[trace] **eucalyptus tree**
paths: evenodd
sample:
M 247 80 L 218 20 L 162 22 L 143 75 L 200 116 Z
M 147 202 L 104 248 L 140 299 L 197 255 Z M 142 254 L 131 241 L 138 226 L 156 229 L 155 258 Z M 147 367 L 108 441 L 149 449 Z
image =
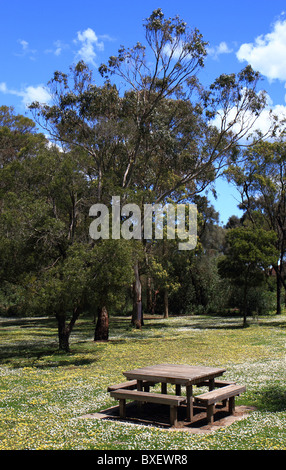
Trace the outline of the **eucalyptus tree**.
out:
M 37 132 L 36 124 L 33 120 L 25 116 L 15 113 L 13 106 L 0 106 L 0 169 L 4 169 L 8 164 L 14 161 L 18 161 L 19 162 L 35 155 L 40 148 L 45 144 L 46 140 L 43 134 Z
M 274 231 L 277 235 L 276 244 L 279 254 L 276 261 L 273 266 L 276 275 L 277 295 L 277 314 L 281 314 L 281 289 L 282 285 L 286 290 L 285 268 L 286 246 L 286 146 L 283 140 L 268 142 L 261 142 L 247 149 L 244 153 L 244 161 L 242 165 L 238 166 L 231 166 L 228 171 L 229 176 L 235 183 L 241 195 L 241 202 L 240 206 L 245 212 L 245 217 L 249 223 L 256 227 L 262 227 L 268 230 Z
M 218 266 L 219 273 L 222 278 L 229 279 L 232 284 L 237 287 L 241 287 L 243 292 L 242 306 L 243 326 L 247 326 L 247 321 L 248 307 L 247 309 L 249 289 L 260 285 L 265 281 L 268 274 L 269 267 L 276 262 L 278 254 L 275 244 L 276 240 L 276 236 L 275 232 L 266 230 L 259 228 L 250 228 L 244 227 L 229 229 L 226 235 L 227 247 L 225 256 L 219 259 Z
M 186 200 L 190 201 L 207 187 L 218 176 L 225 166 L 237 156 L 235 149 L 241 139 L 253 128 L 260 114 L 266 106 L 266 98 L 264 93 L 256 91 L 259 75 L 248 66 L 238 74 L 222 75 L 205 91 L 199 82 L 198 74 L 204 65 L 207 44 L 197 29 L 192 30 L 178 17 L 166 18 L 160 9 L 156 9 L 144 23 L 146 44 L 137 43 L 133 48 L 121 47 L 116 55 L 110 57 L 108 62 L 98 68 L 104 81 L 104 85 L 96 85 L 91 71 L 83 61 L 72 67 L 69 74 L 56 71 L 49 84 L 52 104 L 33 103 L 31 107 L 35 117 L 47 131 L 49 135 L 67 149 L 82 149 L 87 155 L 86 165 L 82 168 L 94 189 L 94 202 L 110 203 L 112 195 L 120 195 L 122 203 L 130 201 L 141 206 L 145 203 L 165 203 L 170 197 L 173 202 Z M 136 318 L 136 323 L 140 328 L 142 308 L 139 257 L 135 257 L 134 262 Z
M 32 220 L 39 221 L 40 215 L 45 213 L 45 208 L 42 199 L 35 200 L 28 190 L 29 183 L 24 175 L 23 167 L 34 160 L 39 151 L 45 148 L 46 140 L 43 134 L 37 133 L 36 125 L 31 119 L 15 113 L 14 107 L 0 106 L 0 113 L 0 291 L 1 303 L 6 310 L 15 310 L 17 305 L 22 302 L 22 291 L 21 280 L 29 270 L 34 270 L 39 261 L 34 252 L 28 251 L 29 239 L 31 231 Z

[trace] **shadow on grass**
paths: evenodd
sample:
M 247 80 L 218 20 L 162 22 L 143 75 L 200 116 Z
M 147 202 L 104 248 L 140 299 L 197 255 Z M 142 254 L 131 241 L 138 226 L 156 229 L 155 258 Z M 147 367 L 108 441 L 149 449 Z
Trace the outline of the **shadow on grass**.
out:
M 180 317 L 170 317 L 170 319 L 177 318 L 178 320 L 175 325 L 167 320 L 162 321 L 162 318 L 155 318 L 149 317 L 146 322 L 144 328 L 162 329 L 175 328 L 182 328 L 185 330 L 190 329 L 206 330 L 210 329 L 215 330 L 243 330 L 255 324 L 267 328 L 286 328 L 285 315 L 275 316 L 272 321 L 271 316 L 267 317 L 260 317 L 248 316 L 246 325 L 243 325 L 243 318 L 239 316 L 232 317 L 213 315 L 208 316 L 204 315 L 200 316 L 195 315 L 190 317 L 184 318 L 180 323 Z
M 77 366 L 87 365 L 97 361 L 101 353 L 101 348 L 93 348 L 93 343 L 86 340 L 91 338 L 94 327 L 91 319 L 78 322 L 71 337 L 70 345 L 71 353 L 65 353 L 59 350 L 58 346 L 57 325 L 55 319 L 50 317 L 43 317 L 39 318 L 18 318 L 0 319 L 0 365 L 17 368 L 30 367 L 45 369 L 54 367 Z
M 266 327 L 282 328 L 286 328 L 286 322 L 281 319 L 281 322 L 277 321 L 272 321 L 274 322 L 268 321 L 262 321 L 258 319 L 258 321 L 259 325 L 268 328 Z
M 167 324 L 159 321 L 155 321 L 151 323 L 147 322 L 144 326 L 144 329 L 159 329 L 157 330 L 177 328 L 176 329 L 182 328 L 185 330 L 191 329 L 206 330 L 210 329 L 219 330 L 229 330 L 244 329 L 242 322 L 230 323 L 229 324 L 223 323 L 221 325 L 216 322 L 204 320 L 203 322 L 191 320 L 189 326 L 184 322 L 180 323 L 178 322 L 175 326 L 171 324 Z
M 257 391 L 254 395 L 255 399 L 255 405 L 258 410 L 262 411 L 275 412 L 279 412 L 286 411 L 286 388 L 279 384 L 273 384 L 268 386 L 262 390 Z
M 31 328 L 33 327 L 38 328 L 42 326 L 50 328 L 54 328 L 55 324 L 55 322 L 54 318 L 48 317 L 34 317 L 20 318 L 16 317 L 14 318 L 3 318 L 0 323 L 1 327 L 11 327 L 15 326 L 25 328 Z
M 8 366 L 17 367 L 33 367 L 46 368 L 60 366 L 76 366 L 85 365 L 96 362 L 101 358 L 105 350 L 105 346 L 98 343 L 93 342 L 93 337 L 95 325 L 91 317 L 83 316 L 77 321 L 72 333 L 70 343 L 71 353 L 64 354 L 58 351 L 58 345 L 57 324 L 55 318 L 51 317 L 31 318 L 0 318 L 0 364 Z M 178 340 L 174 331 L 181 329 L 186 332 L 186 337 L 193 330 L 243 330 L 242 319 L 237 317 L 225 318 L 203 316 L 183 317 L 170 317 L 170 319 L 164 319 L 158 316 L 154 317 L 145 315 L 144 320 L 144 325 L 141 331 L 134 329 L 131 324 L 131 318 L 127 316 L 115 317 L 110 317 L 110 343 L 119 344 L 138 342 L 163 338 L 164 342 Z M 265 320 L 258 319 L 260 325 L 264 327 L 285 327 L 286 323 L 281 316 L 281 322 L 270 318 Z
M 86 351 L 80 352 L 77 350 L 72 351 L 72 347 L 70 353 L 65 353 L 58 350 L 56 345 L 53 347 L 47 345 L 40 347 L 35 344 L 30 344 L 29 347 L 20 345 L 7 347 L 0 347 L 0 365 L 17 368 L 30 367 L 42 369 L 48 369 L 53 367 L 76 366 L 81 366 L 91 364 L 98 361 L 99 357 L 98 351 L 92 358 L 88 357 L 85 357 Z

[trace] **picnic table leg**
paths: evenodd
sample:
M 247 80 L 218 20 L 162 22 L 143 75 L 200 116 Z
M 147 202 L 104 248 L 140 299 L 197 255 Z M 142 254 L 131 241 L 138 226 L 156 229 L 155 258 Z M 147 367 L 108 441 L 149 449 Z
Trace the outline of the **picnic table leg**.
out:
M 209 424 L 213 424 L 214 420 L 214 404 L 212 404 L 207 406 L 207 420 Z
M 137 391 L 143 391 L 143 381 L 141 380 L 137 380 Z M 137 406 L 140 408 L 141 408 L 142 404 L 142 402 L 140 401 L 136 401 Z
M 176 384 L 175 388 L 176 386 L 176 395 L 180 396 L 181 394 L 181 385 L 180 384 Z
M 187 405 L 187 420 L 191 422 L 192 422 L 193 418 L 193 406 L 192 389 L 192 385 L 187 385 L 186 387 Z
M 161 386 L 161 393 L 163 394 L 167 394 L 167 383 L 163 383 L 162 381 Z
M 143 383 L 143 381 L 141 380 L 137 380 L 137 389 L 138 391 L 142 391 Z
M 120 399 L 119 402 L 119 409 L 120 417 L 122 418 L 126 418 L 126 403 L 125 399 Z
M 170 423 L 172 426 L 176 426 L 177 424 L 177 406 L 170 406 Z
M 235 408 L 235 397 L 229 397 L 229 414 L 232 414 L 230 415 L 234 414 Z
M 150 390 L 150 386 L 149 382 L 145 382 L 147 383 L 144 383 L 143 387 L 145 392 L 149 392 Z
M 214 377 L 213 379 L 209 379 L 209 391 L 210 391 L 214 390 L 215 386 L 215 382 Z

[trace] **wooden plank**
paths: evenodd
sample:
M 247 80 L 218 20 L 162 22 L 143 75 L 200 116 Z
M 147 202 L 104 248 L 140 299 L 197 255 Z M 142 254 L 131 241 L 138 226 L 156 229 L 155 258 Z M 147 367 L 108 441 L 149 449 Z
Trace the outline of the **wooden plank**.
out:
M 245 386 L 235 385 L 230 385 L 225 387 L 202 394 L 195 397 L 195 401 L 198 402 L 204 403 L 208 405 L 216 403 L 217 401 L 221 401 L 238 395 L 244 392 L 245 392 L 246 388 Z
M 109 386 L 107 389 L 108 392 L 113 391 L 119 389 L 136 389 L 137 387 L 137 380 L 129 380 L 131 381 L 124 382 L 122 383 Z M 148 381 L 143 381 L 143 386 L 144 390 L 149 387 L 156 384 L 156 383 Z
M 214 386 L 215 388 L 219 388 L 224 387 L 230 385 L 234 385 L 237 383 L 233 381 L 224 381 L 216 379 L 214 379 Z M 204 386 L 211 387 L 212 385 L 209 380 L 204 380 L 204 381 L 197 383 L 196 386 L 200 387 Z M 211 390 L 213 389 L 209 388 L 211 392 Z
M 164 404 L 171 404 L 179 406 L 181 404 L 185 402 L 186 398 L 184 397 L 172 395 L 166 395 L 157 393 L 143 392 L 144 391 L 118 389 L 110 393 L 111 396 L 118 399 L 128 399 L 132 400 L 150 402 Z
M 195 375 L 209 373 L 215 373 L 223 371 L 226 369 L 203 366 L 197 366 L 177 364 L 158 364 L 160 365 L 149 366 L 139 369 L 134 369 L 137 371 L 141 371 L 144 373 L 149 373 L 149 371 L 156 372 L 170 372 L 178 374 L 182 374 L 186 375 L 190 374 Z
M 131 380 L 133 381 L 129 381 L 114 385 L 108 387 L 107 391 L 109 392 L 114 390 L 128 388 L 133 389 L 137 387 L 137 381 L 135 380 Z
M 205 379 L 212 379 L 223 374 L 226 369 L 201 366 L 195 366 L 172 364 L 160 364 L 158 365 L 149 366 L 124 372 L 122 373 L 129 379 L 145 380 L 170 383 L 175 384 L 195 384 Z
M 216 373 L 222 374 L 226 369 L 208 367 L 202 366 L 195 366 L 171 364 L 159 364 L 161 365 L 149 366 L 124 372 L 124 374 L 134 374 L 142 376 L 151 374 L 160 376 L 169 375 L 181 377 L 192 376 L 196 377 L 201 375 L 218 374 Z
M 224 387 L 230 385 L 236 385 L 236 382 L 232 381 L 225 381 L 219 380 L 215 380 L 215 387 Z

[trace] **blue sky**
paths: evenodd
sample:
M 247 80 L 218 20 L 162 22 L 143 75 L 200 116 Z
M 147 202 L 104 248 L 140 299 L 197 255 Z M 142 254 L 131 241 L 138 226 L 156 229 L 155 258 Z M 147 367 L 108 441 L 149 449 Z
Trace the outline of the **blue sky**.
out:
M 199 77 L 205 85 L 210 84 L 221 73 L 237 72 L 249 63 L 254 69 L 260 71 L 263 77 L 262 87 L 267 91 L 272 106 L 279 115 L 286 113 L 286 3 L 280 0 L 242 0 L 238 2 L 205 0 L 185 0 L 181 1 L 157 0 L 145 0 L 141 2 L 126 0 L 117 1 L 107 0 L 48 0 L 24 0 L 0 0 L 0 105 L 14 105 L 16 113 L 29 114 L 26 104 L 34 100 L 45 101 L 47 96 L 44 88 L 56 69 L 67 73 L 70 65 L 83 58 L 95 69 L 111 55 L 116 54 L 120 45 L 133 46 L 137 41 L 144 42 L 143 20 L 149 16 L 154 9 L 161 7 L 166 17 L 178 15 L 192 28 L 198 28 L 209 45 L 209 54 L 204 68 Z M 235 214 L 239 215 L 236 191 L 222 181 L 217 184 L 218 200 L 212 202 L 220 214 L 221 222 L 226 223 L 230 215 Z

